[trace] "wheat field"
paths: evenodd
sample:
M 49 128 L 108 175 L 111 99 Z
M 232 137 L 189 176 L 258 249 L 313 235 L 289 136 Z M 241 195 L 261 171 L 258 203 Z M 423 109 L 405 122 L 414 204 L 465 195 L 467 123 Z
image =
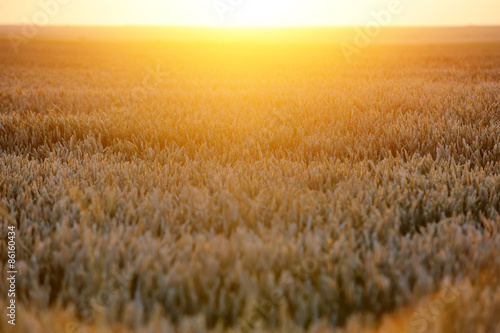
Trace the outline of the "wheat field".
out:
M 500 44 L 372 45 L 348 62 L 335 44 L 268 43 L 31 41 L 15 56 L 6 41 L 0 43 L 0 178 L 1 254 L 0 307 L 7 307 L 7 225 L 17 225 L 17 325 L 13 328 L 2 318 L 0 331 L 37 333 L 142 332 L 500 332 Z

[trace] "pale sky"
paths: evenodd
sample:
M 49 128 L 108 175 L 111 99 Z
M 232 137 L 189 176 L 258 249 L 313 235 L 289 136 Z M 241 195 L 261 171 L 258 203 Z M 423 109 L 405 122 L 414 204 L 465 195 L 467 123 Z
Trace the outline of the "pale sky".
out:
M 500 25 L 500 0 L 4 0 L 0 0 L 0 24 L 23 24 L 29 21 L 42 21 L 48 18 L 48 24 L 95 25 L 170 25 L 193 26 L 291 26 L 340 25 L 364 25 L 373 19 L 373 12 L 385 10 L 392 1 L 399 2 L 399 10 L 390 16 L 387 22 L 393 25 Z

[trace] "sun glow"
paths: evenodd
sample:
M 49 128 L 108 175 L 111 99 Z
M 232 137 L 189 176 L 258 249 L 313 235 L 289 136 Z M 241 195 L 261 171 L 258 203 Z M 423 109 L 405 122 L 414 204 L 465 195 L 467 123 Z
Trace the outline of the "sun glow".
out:
M 104 0 L 20 0 L 0 3 L 0 24 L 24 24 L 42 9 L 47 13 L 46 24 L 97 25 L 139 25 L 236 27 L 290 26 L 327 26 L 364 25 L 369 21 L 372 12 L 385 8 L 392 2 L 397 2 L 401 8 L 401 12 L 391 20 L 390 25 L 468 25 L 472 24 L 491 25 L 500 25 L 500 2 L 492 0 L 463 1 L 443 0 L 352 0 L 348 1 L 338 0 Z

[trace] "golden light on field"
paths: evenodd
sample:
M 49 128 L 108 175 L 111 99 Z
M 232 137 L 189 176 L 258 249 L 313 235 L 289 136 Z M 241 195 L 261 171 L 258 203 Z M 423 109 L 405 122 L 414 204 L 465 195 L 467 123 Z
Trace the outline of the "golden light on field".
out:
M 335 332 L 340 333 L 445 332 L 500 332 L 500 0 L 313 0 L 0 0 L 0 273 L 1 333 L 130 333 L 134 332 L 221 333 Z
M 332 0 L 170 0 L 108 0 L 104 1 L 90 0 L 22 0 L 0 3 L 0 24 L 21 24 L 41 18 L 38 14 L 41 10 L 47 12 L 48 18 L 44 24 L 107 25 L 156 25 L 179 26 L 314 26 L 365 25 L 371 20 L 374 12 L 382 10 L 395 3 L 400 9 L 398 14 L 392 16 L 388 24 L 393 25 L 496 25 L 500 24 L 500 2 L 493 0 L 463 1 L 441 0 L 354 0 L 350 1 Z

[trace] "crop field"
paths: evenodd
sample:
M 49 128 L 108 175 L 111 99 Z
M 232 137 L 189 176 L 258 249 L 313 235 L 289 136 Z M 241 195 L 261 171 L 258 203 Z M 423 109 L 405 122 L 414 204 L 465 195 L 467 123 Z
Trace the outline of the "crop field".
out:
M 48 41 L 27 42 L 15 55 L 8 40 L 0 42 L 0 301 L 3 318 L 7 301 L 7 226 L 16 226 L 17 306 L 16 327 L 0 320 L 0 332 L 52 333 L 121 332 L 317 332 L 411 333 L 422 332 L 500 332 L 500 43 L 480 43 L 371 45 L 347 60 L 337 44 L 229 42 L 136 42 Z

